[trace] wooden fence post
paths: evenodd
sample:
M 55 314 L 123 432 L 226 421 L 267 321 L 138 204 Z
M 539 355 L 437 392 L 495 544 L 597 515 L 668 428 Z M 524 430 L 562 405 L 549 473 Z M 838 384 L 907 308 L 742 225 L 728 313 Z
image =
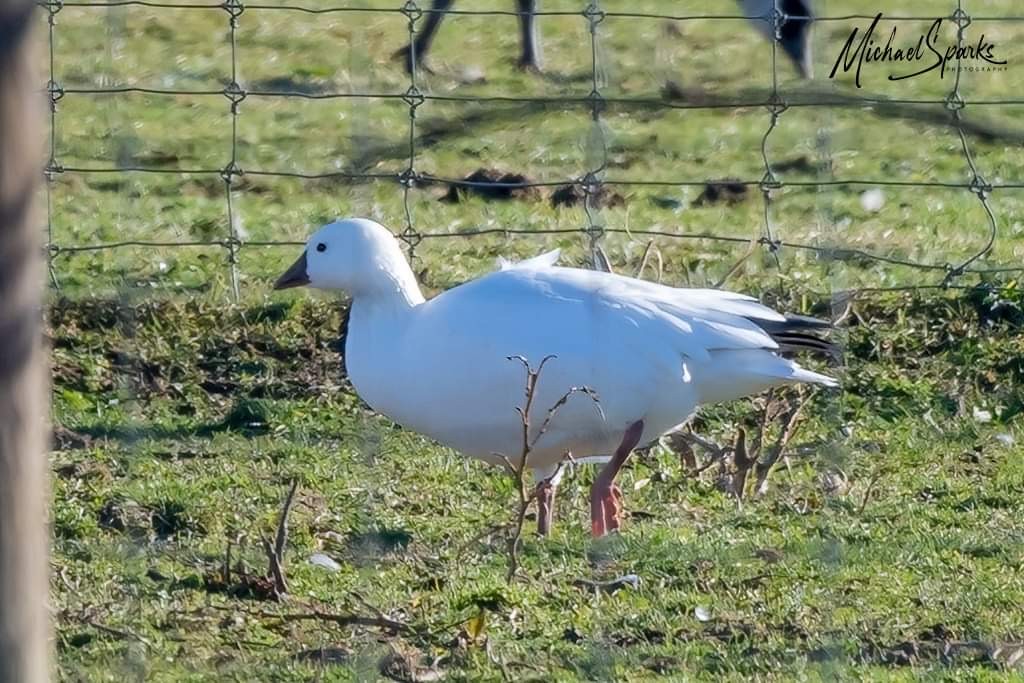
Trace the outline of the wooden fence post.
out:
M 32 39 L 36 17 L 33 0 L 0 0 L 0 683 L 37 683 L 49 679 L 48 570 L 49 532 L 46 511 L 48 493 L 45 422 L 48 388 L 42 339 L 42 231 L 33 219 L 37 188 L 42 177 L 42 140 L 39 136 L 43 97 L 41 81 L 34 79 Z

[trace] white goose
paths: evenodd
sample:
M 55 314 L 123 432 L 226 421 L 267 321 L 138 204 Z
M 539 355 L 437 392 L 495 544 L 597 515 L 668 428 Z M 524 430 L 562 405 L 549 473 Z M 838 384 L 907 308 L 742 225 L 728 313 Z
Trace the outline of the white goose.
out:
M 609 273 L 554 266 L 555 254 L 511 265 L 425 300 L 395 237 L 385 227 L 368 219 L 345 219 L 324 226 L 311 237 L 302 256 L 275 282 L 276 290 L 302 285 L 349 292 L 352 302 L 345 352 L 349 377 L 357 392 L 373 409 L 464 454 L 498 465 L 521 460 L 523 448 L 522 424 L 516 410 L 524 402 L 524 368 L 508 357 L 521 356 L 535 366 L 545 357 L 554 356 L 545 366 L 534 392 L 533 439 L 547 410 L 571 388 L 585 386 L 598 393 L 599 405 L 583 394 L 569 397 L 531 451 L 527 463 L 537 482 L 539 532 L 550 530 L 555 489 L 567 452 L 577 459 L 604 456 L 608 461 L 593 484 L 591 495 L 592 532 L 597 537 L 620 527 L 620 493 L 614 479 L 635 446 L 653 441 L 689 419 L 699 405 L 736 399 L 782 384 L 804 382 L 836 386 L 834 379 L 808 370 L 777 354 L 781 347 L 822 349 L 828 344 L 798 330 L 828 326 L 810 318 L 781 315 L 745 295 L 716 290 L 675 288 Z

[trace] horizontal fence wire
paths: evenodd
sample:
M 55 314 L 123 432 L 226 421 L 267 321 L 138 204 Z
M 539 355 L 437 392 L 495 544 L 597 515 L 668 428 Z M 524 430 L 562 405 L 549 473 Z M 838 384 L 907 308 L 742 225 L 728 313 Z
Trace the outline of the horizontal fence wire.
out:
M 584 235 L 596 263 L 604 235 L 611 233 L 681 240 L 704 240 L 766 248 L 781 273 L 780 249 L 807 251 L 826 259 L 855 258 L 943 274 L 938 282 L 856 288 L 856 292 L 894 292 L 933 289 L 966 289 L 980 286 L 955 283 L 960 276 L 1024 273 L 1024 265 L 977 266 L 977 262 L 991 251 L 998 237 L 998 220 L 989 200 L 993 192 L 1024 190 L 1024 181 L 987 181 L 975 161 L 962 111 L 969 105 L 960 90 L 960 54 L 953 86 L 946 98 L 893 98 L 876 96 L 782 93 L 778 80 L 777 47 L 786 20 L 812 19 L 816 22 L 872 20 L 876 15 L 858 14 L 806 17 L 788 15 L 777 8 L 762 17 L 739 14 L 684 14 L 604 11 L 597 0 L 589 0 L 580 10 L 538 10 L 534 16 L 577 16 L 587 23 L 590 53 L 589 94 L 554 97 L 424 93 L 419 86 L 415 50 L 409 49 L 409 83 L 403 92 L 305 92 L 246 88 L 239 82 L 237 49 L 240 17 L 249 11 L 283 11 L 317 15 L 336 13 L 391 13 L 405 17 L 410 47 L 415 43 L 421 20 L 432 13 L 484 16 L 523 16 L 519 11 L 432 8 L 410 0 L 398 7 L 313 7 L 225 0 L 217 4 L 151 2 L 147 0 L 115 0 L 110 2 L 38 0 L 48 19 L 49 79 L 44 88 L 50 107 L 49 157 L 46 165 L 47 247 L 52 283 L 60 286 L 55 261 L 61 255 L 136 247 L 169 248 L 217 248 L 225 250 L 233 298 L 239 298 L 238 254 L 242 248 L 300 246 L 299 240 L 243 240 L 237 232 L 233 194 L 243 176 L 395 183 L 401 190 L 405 224 L 399 234 L 413 259 L 422 240 L 461 239 L 489 235 Z M 596 203 L 604 186 L 704 187 L 716 180 L 705 178 L 679 179 L 607 178 L 608 149 L 602 126 L 602 113 L 614 108 L 676 110 L 765 109 L 769 115 L 760 148 L 764 171 L 759 179 L 728 180 L 730 184 L 759 189 L 764 204 L 760 237 L 620 228 L 605 226 Z M 217 11 L 225 14 L 230 44 L 230 80 L 222 89 L 178 89 L 137 86 L 63 87 L 57 79 L 55 34 L 58 14 L 66 7 L 99 8 L 131 7 Z M 989 228 L 985 246 L 959 263 L 931 263 L 874 253 L 863 249 L 806 244 L 777 238 L 773 225 L 777 192 L 787 187 L 820 189 L 859 186 L 962 190 L 976 196 Z M 678 21 L 715 20 L 764 21 L 777 40 L 771 42 L 771 89 L 764 95 L 741 98 L 719 97 L 690 102 L 644 97 L 635 98 L 604 95 L 599 44 L 601 24 L 610 18 Z M 961 182 L 829 177 L 811 180 L 786 180 L 777 173 L 768 152 L 769 140 L 787 110 L 794 108 L 854 108 L 892 105 L 941 107 L 957 137 L 969 179 Z M 483 182 L 431 174 L 417 170 L 417 115 L 421 105 L 430 102 L 520 104 L 583 108 L 589 112 L 593 127 L 588 152 L 600 157 L 578 177 L 542 182 Z M 407 105 L 409 125 L 404 169 L 393 172 L 308 172 L 241 168 L 238 162 L 238 121 L 241 103 L 248 98 L 398 100 Z M 118 96 L 132 94 L 226 98 L 231 126 L 226 133 L 226 164 L 219 168 L 164 168 L 133 165 L 94 167 L 60 164 L 57 147 L 59 102 L 69 96 Z M 224 184 L 226 231 L 221 239 L 175 241 L 129 240 L 70 245 L 54 240 L 52 185 L 60 174 L 170 174 L 182 176 L 219 176 Z M 432 185 L 516 189 L 573 186 L 582 193 L 586 225 L 570 228 L 528 229 L 495 228 L 424 232 L 416 228 L 410 203 L 410 191 Z M 885 21 L 951 21 L 957 28 L 957 48 L 965 46 L 964 30 L 973 22 L 1021 22 L 1024 16 L 969 15 L 958 0 L 948 16 L 885 16 Z M 970 107 L 1024 106 L 1024 96 L 970 100 Z

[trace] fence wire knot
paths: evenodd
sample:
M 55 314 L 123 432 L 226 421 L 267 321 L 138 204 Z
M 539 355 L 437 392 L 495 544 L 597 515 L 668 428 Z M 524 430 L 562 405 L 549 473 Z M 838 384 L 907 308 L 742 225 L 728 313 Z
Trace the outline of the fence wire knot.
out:
M 64 4 L 62 0 L 45 0 L 39 3 L 41 6 L 45 7 L 48 13 L 48 22 L 51 27 L 55 24 L 55 16 L 64 8 Z
M 958 26 L 961 32 L 969 26 L 972 22 L 972 18 L 962 7 L 958 7 L 951 15 L 949 18 L 954 24 Z
M 423 180 L 422 175 L 413 168 L 411 167 L 402 171 L 397 177 L 399 185 L 407 189 L 415 188 Z
M 992 186 L 984 177 L 977 173 L 975 173 L 969 185 L 969 190 L 983 200 L 986 200 L 993 190 Z
M 410 31 L 415 24 L 422 16 L 424 12 L 417 4 L 414 0 L 407 0 L 399 11 L 408 18 L 410 23 Z
M 780 240 L 766 236 L 762 236 L 758 238 L 758 244 L 767 247 L 770 253 L 775 254 L 779 252 L 782 246 L 782 242 Z
M 399 238 L 408 245 L 411 250 L 416 248 L 422 241 L 423 237 L 413 226 L 409 225 L 399 234 Z
M 789 106 L 785 99 L 777 92 L 773 92 L 769 97 L 765 105 L 766 109 L 771 113 L 774 119 L 781 115 L 783 113 L 788 110 Z M 775 122 L 773 119 L 773 125 Z
M 954 113 L 958 113 L 966 107 L 966 102 L 957 89 L 955 90 L 945 97 L 944 105 L 947 110 Z
M 237 107 L 247 96 L 247 92 L 235 81 L 231 81 L 222 91 L 224 95 L 231 103 L 231 110 L 233 114 L 237 114 Z
M 948 262 L 944 264 L 946 274 L 940 284 L 941 287 L 946 288 L 950 286 L 955 279 L 963 275 L 966 271 L 966 265 L 954 266 Z
M 51 111 L 55 111 L 58 100 L 59 102 L 65 95 L 65 91 L 60 84 L 53 80 L 49 80 L 46 85 L 46 90 L 49 96 L 50 101 Z
M 219 6 L 226 11 L 229 15 L 232 27 L 237 27 L 237 19 L 241 16 L 245 9 L 243 4 L 238 0 L 223 0 L 225 1 Z
M 590 2 L 583 11 L 582 15 L 588 20 L 591 33 L 596 32 L 597 27 L 606 17 L 605 11 L 601 10 L 597 2 Z
M 589 92 L 585 99 L 590 105 L 592 119 L 597 120 L 607 104 L 605 99 L 598 89 L 595 88 Z
M 411 85 L 403 94 L 401 98 L 404 103 L 409 106 L 411 115 L 414 115 L 415 110 L 425 102 L 426 98 L 416 85 Z
M 598 174 L 599 172 L 589 171 L 578 181 L 585 196 L 589 197 L 597 192 L 599 187 L 604 183 Z
M 765 15 L 765 19 L 771 22 L 775 41 L 782 41 L 782 28 L 788 16 L 779 8 L 777 4 L 773 3 L 773 7 L 771 11 Z
M 226 184 L 231 185 L 235 177 L 241 177 L 245 173 L 234 160 L 231 160 L 220 172 L 220 176 Z
M 243 242 L 237 237 L 232 235 L 221 240 L 220 245 L 228 250 L 229 254 L 229 257 L 233 262 L 237 260 L 237 251 L 243 246 Z
M 783 188 L 783 183 L 778 178 L 770 167 L 766 169 L 759 183 L 760 190 L 767 196 L 769 195 L 772 190 L 777 190 Z

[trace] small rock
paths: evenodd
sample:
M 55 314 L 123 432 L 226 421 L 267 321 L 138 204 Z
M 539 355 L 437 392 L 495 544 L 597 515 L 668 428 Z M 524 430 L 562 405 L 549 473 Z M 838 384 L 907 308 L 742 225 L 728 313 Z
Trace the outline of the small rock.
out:
M 863 209 L 869 212 L 875 213 L 881 210 L 885 203 L 885 196 L 882 190 L 877 188 L 873 188 L 864 192 L 860 196 L 860 202 Z
M 314 565 L 328 570 L 332 572 L 337 572 L 341 570 L 341 565 L 329 556 L 323 553 L 315 553 L 309 557 L 309 562 Z
M 573 583 L 579 587 L 609 593 L 614 593 L 622 588 L 626 587 L 638 589 L 641 582 L 640 576 L 634 574 L 627 574 L 605 582 L 599 582 L 582 579 L 578 579 Z
M 707 622 L 711 620 L 711 614 L 710 609 L 704 606 L 697 606 L 694 610 L 694 615 L 697 620 L 701 622 Z

